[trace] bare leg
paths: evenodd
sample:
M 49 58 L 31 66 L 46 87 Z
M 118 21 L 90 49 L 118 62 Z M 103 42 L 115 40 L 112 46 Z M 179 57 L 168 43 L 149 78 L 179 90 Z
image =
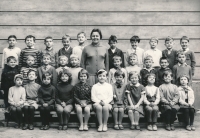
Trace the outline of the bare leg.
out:
M 129 118 L 131 122 L 131 125 L 135 125 L 135 121 L 133 111 L 131 110 L 129 110 L 128 113 Z
M 113 111 L 114 124 L 117 125 L 118 125 L 118 108 L 114 108 Z
M 136 111 L 134 113 L 135 118 L 134 118 L 136 126 L 137 125 L 139 124 L 139 117 L 140 119 L 139 113 L 140 112 Z
M 77 116 L 79 120 L 80 124 L 79 130 L 83 130 L 83 120 L 82 107 L 80 106 L 76 106 Z
M 124 109 L 123 108 L 119 108 L 119 123 L 121 126 L 124 114 Z
M 89 107 L 85 107 L 84 112 L 84 124 L 87 125 L 88 125 L 88 121 L 90 117 L 90 108 Z

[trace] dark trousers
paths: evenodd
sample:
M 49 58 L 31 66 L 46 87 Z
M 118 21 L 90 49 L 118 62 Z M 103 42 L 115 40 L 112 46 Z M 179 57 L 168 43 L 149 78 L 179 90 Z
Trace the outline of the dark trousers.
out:
M 24 106 L 23 109 L 24 114 L 24 118 L 25 124 L 33 124 L 34 120 L 34 115 L 35 107 L 33 106 Z
M 10 108 L 10 112 L 14 119 L 15 119 L 16 123 L 21 124 L 22 120 L 22 111 L 21 107 L 19 107 L 11 106 Z
M 42 125 L 49 125 L 50 113 L 51 110 L 53 110 L 53 106 L 49 106 L 45 107 L 41 106 L 42 107 L 39 107 L 41 119 L 42 119 Z
M 193 125 L 194 120 L 194 116 L 195 110 L 192 108 L 181 108 L 181 110 L 183 113 L 184 118 L 186 125 Z
M 164 114 L 165 118 L 166 124 L 173 124 L 175 120 L 177 112 L 177 110 L 173 108 L 166 110 Z

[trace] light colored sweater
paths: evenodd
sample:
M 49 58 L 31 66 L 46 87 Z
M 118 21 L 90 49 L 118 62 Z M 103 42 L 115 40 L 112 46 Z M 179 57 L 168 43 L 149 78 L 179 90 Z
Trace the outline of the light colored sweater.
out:
M 18 87 L 16 86 L 14 86 L 9 89 L 8 100 L 9 104 L 15 106 L 16 104 L 20 104 L 21 105 L 25 102 L 26 98 L 26 94 L 25 90 L 22 86 Z

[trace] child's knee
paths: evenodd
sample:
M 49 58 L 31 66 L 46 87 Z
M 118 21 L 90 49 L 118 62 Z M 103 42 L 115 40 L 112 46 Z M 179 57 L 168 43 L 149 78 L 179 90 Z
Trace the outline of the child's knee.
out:
M 114 113 L 118 113 L 118 108 L 114 108 L 113 111 Z
M 132 110 L 128 110 L 128 114 L 133 114 L 133 111 Z
M 123 113 L 124 111 L 124 109 L 122 108 L 120 108 L 118 109 L 120 113 Z
M 89 107 L 85 107 L 84 112 L 86 113 L 90 113 L 90 108 Z
M 76 107 L 76 109 L 77 113 L 78 113 L 82 112 L 82 108 L 80 107 Z

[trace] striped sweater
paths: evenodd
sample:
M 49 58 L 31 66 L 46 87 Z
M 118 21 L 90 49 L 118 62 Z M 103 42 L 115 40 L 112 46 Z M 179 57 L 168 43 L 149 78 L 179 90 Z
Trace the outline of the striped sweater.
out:
M 34 57 L 35 59 L 35 65 L 34 63 L 33 68 L 38 68 L 40 66 L 41 62 L 40 58 L 41 54 L 40 56 L 40 51 L 34 48 L 25 48 L 21 50 L 19 61 L 19 66 L 22 67 L 26 67 L 27 66 L 26 61 L 28 56 L 30 55 Z

